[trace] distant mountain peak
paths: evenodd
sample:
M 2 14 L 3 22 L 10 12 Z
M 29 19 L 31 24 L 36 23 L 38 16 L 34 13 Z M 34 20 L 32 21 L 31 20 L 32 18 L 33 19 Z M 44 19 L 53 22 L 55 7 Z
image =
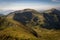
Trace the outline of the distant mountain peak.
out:
M 28 8 L 26 9 L 23 10 L 33 10 L 35 9 L 31 9 Z
M 53 11 L 54 10 L 58 10 L 54 8 L 51 8 L 53 9 L 49 9 Z
M 45 13 L 55 13 L 60 11 L 54 8 L 51 9 L 47 10 L 46 9 Z
M 2 14 L 0 14 L 0 16 L 5 16 Z

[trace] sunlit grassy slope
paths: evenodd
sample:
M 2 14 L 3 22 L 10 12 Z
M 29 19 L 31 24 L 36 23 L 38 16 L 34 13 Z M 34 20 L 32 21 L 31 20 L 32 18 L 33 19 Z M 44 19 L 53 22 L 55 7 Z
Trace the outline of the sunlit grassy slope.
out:
M 60 40 L 60 30 L 56 30 L 50 29 L 52 30 L 41 28 L 37 26 L 36 28 L 35 26 L 34 30 L 36 30 L 36 32 L 42 37 L 39 39 L 44 40 Z M 38 27 L 38 28 L 37 29 L 37 27 Z
M 16 39 L 20 40 L 21 38 L 21 40 L 30 39 L 37 39 L 35 36 L 26 29 L 26 31 L 23 27 L 25 26 L 23 25 L 22 24 L 17 22 L 10 18 L 4 18 L 7 19 L 3 22 L 4 26 L 3 24 L 1 28 L 0 26 L 0 31 L 1 29 L 0 34 L 0 40 L 6 40 L 4 39 L 9 40 L 11 40 L 9 39 L 14 40 L 15 39 L 16 40 Z

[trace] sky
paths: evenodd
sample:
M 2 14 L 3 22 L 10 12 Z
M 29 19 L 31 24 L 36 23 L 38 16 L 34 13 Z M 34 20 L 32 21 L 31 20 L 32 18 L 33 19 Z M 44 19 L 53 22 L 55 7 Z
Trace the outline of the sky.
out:
M 46 9 L 55 8 L 60 9 L 60 0 L 0 0 L 0 11 L 5 10 L 20 10 L 28 8 L 33 9 L 39 10 Z

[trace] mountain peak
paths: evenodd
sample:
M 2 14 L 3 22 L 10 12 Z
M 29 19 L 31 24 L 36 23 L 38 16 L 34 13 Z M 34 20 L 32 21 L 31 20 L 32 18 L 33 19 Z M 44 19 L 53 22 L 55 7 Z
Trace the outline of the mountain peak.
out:
M 51 9 L 47 10 L 46 9 L 45 13 L 55 13 L 60 11 L 54 8 Z
M 53 8 L 50 10 L 58 10 L 54 8 Z
M 59 11 L 57 9 L 53 8 L 51 9 L 49 10 L 51 11 Z

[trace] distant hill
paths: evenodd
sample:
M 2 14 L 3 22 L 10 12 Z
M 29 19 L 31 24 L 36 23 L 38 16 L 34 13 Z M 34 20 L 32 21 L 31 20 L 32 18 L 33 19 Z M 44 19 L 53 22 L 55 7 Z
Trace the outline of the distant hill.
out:
M 0 16 L 5 16 L 2 14 L 0 14 Z

